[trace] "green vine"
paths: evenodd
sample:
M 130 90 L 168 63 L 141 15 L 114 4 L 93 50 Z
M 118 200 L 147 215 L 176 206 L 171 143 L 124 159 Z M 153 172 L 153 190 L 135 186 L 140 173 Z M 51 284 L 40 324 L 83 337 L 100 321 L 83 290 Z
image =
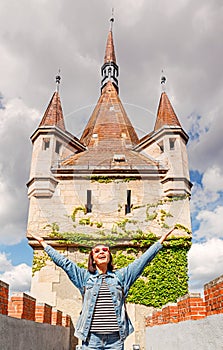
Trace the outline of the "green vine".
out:
M 32 272 L 32 276 L 36 273 L 34 272 L 40 271 L 45 265 L 46 267 L 46 262 L 51 259 L 45 252 L 41 252 L 41 255 L 35 252 L 34 253 L 33 257 Z
M 71 215 L 72 220 L 75 222 L 76 220 L 76 214 L 80 211 L 82 211 L 85 215 L 87 212 L 86 207 L 82 206 L 78 206 L 76 207 L 75 207 Z
M 74 208 L 71 217 L 74 223 L 74 232 L 61 232 L 57 223 L 46 226 L 52 229 L 50 236 L 56 238 L 58 243 L 69 245 L 74 243 L 80 252 L 87 254 L 94 245 L 102 242 L 111 248 L 113 255 L 113 260 L 117 268 L 122 268 L 135 260 L 139 252 L 142 252 L 159 239 L 152 231 L 144 232 L 139 224 L 147 222 L 154 222 L 156 227 L 169 228 L 166 219 L 173 216 L 168 210 L 164 210 L 162 206 L 171 202 L 186 199 L 186 196 L 160 199 L 155 203 L 133 206 L 132 211 L 139 209 L 144 208 L 139 216 L 143 214 L 143 221 L 134 220 L 127 217 L 121 217 L 120 221 L 114 222 L 112 229 L 102 228 L 103 222 L 91 221 L 91 217 L 85 216 L 87 214 L 85 206 L 78 206 Z M 175 302 L 176 299 L 188 292 L 187 261 L 187 253 L 191 245 L 191 233 L 189 229 L 178 222 L 174 227 L 184 235 L 180 236 L 173 236 L 165 241 L 162 250 L 155 258 L 145 269 L 142 276 L 137 280 L 131 288 L 127 300 L 132 303 L 137 303 L 150 306 L 160 307 L 168 302 Z M 38 271 L 46 264 L 47 256 L 34 256 L 33 263 L 33 272 Z M 124 179 L 120 179 L 109 177 L 98 177 L 93 176 L 90 180 L 106 183 L 113 181 L 124 181 Z M 80 232 L 86 224 L 93 228 L 91 233 Z M 83 212 L 82 217 L 77 219 L 77 212 Z M 118 204 L 118 212 L 120 213 L 122 209 L 122 204 Z M 86 267 L 86 261 L 82 263 L 78 263 L 79 266 Z M 122 246 L 122 250 L 116 248 Z M 147 224 L 143 227 L 148 227 Z
M 188 292 L 187 260 L 187 254 L 190 244 L 187 244 L 186 247 L 177 247 L 171 244 L 168 248 L 164 247 L 159 253 L 145 269 L 142 275 L 133 285 L 130 289 L 128 296 L 127 301 L 131 303 L 142 304 L 147 306 L 160 307 L 169 302 L 176 302 L 177 298 L 184 295 Z M 113 255 L 113 259 L 117 268 L 121 268 L 126 266 L 130 263 L 135 260 L 136 256 L 135 254 L 128 254 L 119 251 Z
M 91 223 L 90 218 L 82 218 L 79 220 L 79 224 L 82 225 L 90 225 Z
M 123 177 L 117 176 L 119 177 L 111 176 L 91 176 L 91 182 L 105 183 L 105 184 L 113 182 L 126 182 L 135 181 L 138 179 L 135 177 Z

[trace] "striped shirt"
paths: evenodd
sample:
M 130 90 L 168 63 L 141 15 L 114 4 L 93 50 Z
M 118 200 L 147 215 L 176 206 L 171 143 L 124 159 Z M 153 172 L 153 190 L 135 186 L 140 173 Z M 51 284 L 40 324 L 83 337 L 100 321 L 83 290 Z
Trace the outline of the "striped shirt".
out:
M 102 283 L 99 291 L 97 300 L 96 302 L 92 320 L 90 332 L 94 332 L 106 334 L 119 331 L 119 329 L 115 312 L 114 305 L 112 299 L 111 294 L 106 281 L 105 280 L 105 275 L 102 275 Z

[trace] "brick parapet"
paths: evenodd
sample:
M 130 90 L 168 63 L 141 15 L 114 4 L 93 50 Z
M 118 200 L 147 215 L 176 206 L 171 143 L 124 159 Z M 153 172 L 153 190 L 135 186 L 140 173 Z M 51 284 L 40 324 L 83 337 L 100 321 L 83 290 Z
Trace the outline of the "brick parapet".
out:
M 178 322 L 182 321 L 191 320 L 197 320 L 206 317 L 206 311 L 205 304 L 199 293 L 190 293 L 178 299 L 177 303 L 178 309 Z
M 47 323 L 53 325 L 58 325 L 66 327 L 71 327 L 72 324 L 70 316 L 62 313 L 62 311 L 53 309 L 50 305 L 43 303 L 36 303 L 36 299 L 29 295 L 25 293 L 13 293 L 9 301 L 9 285 L 6 283 L 0 280 L 0 314 L 2 314 L 21 319 L 24 319 L 41 323 Z
M 163 322 L 164 324 L 171 323 L 177 323 L 178 321 L 178 305 L 175 303 L 167 303 L 162 309 L 162 316 Z
M 170 323 L 175 323 L 190 320 L 198 320 L 206 317 L 212 315 L 216 314 L 223 313 L 223 275 L 215 279 L 204 285 L 204 300 L 199 293 L 189 293 L 184 296 L 179 298 L 176 303 L 169 303 L 163 306 L 162 310 L 156 309 L 153 310 L 152 314 L 147 317 L 145 321 L 147 327 Z
M 215 279 L 204 285 L 204 296 L 207 314 L 208 316 L 211 315 L 216 314 L 223 313 L 223 275 Z
M 32 297 L 24 293 L 14 293 L 11 298 L 9 305 L 8 315 L 12 317 L 13 317 L 35 321 L 35 314 L 36 300 Z
M 66 327 L 70 327 L 71 325 L 71 317 L 68 315 L 62 315 L 62 326 Z
M 35 321 L 40 323 L 44 323 L 51 324 L 52 318 L 52 306 L 49 305 L 44 303 L 39 303 L 36 305 L 35 314 Z
M 52 311 L 52 325 L 58 325 L 62 326 L 62 312 L 60 310 L 54 309 Z
M 0 314 L 8 315 L 8 301 L 9 289 L 9 285 L 6 283 L 2 281 L 0 281 Z

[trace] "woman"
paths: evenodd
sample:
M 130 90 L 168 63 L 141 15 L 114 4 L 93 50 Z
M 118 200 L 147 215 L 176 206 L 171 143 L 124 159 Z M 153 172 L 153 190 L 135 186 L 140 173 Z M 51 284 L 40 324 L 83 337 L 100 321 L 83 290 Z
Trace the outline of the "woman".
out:
M 123 350 L 126 337 L 134 331 L 132 324 L 126 312 L 125 301 L 130 287 L 141 274 L 146 266 L 156 255 L 162 247 L 162 243 L 174 229 L 174 228 L 164 235 L 143 254 L 137 259 L 126 267 L 117 270 L 113 270 L 112 257 L 108 247 L 102 244 L 97 245 L 91 250 L 88 260 L 88 269 L 80 268 L 72 261 L 63 256 L 45 242 L 41 237 L 31 234 L 44 248 L 45 252 L 51 257 L 55 264 L 62 268 L 67 274 L 71 281 L 79 290 L 83 298 L 82 310 L 76 325 L 75 335 L 82 340 L 83 350 L 92 349 L 96 349 L 105 350 L 109 349 L 116 350 Z

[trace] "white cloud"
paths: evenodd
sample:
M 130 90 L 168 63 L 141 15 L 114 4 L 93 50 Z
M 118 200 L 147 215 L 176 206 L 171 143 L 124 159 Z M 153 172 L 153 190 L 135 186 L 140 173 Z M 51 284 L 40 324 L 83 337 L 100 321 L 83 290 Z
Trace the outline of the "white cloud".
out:
M 201 181 L 201 183 L 194 183 L 192 189 L 191 210 L 192 214 L 196 215 L 198 220 L 204 220 L 205 212 L 213 211 L 213 209 L 222 204 L 223 182 L 223 169 L 220 168 L 220 166 L 213 165 L 213 166 L 204 171 Z M 203 211 L 199 215 L 196 213 Z
M 0 243 L 9 244 L 14 244 L 19 242 L 24 236 L 26 231 L 27 209 L 28 204 L 26 184 L 28 180 L 30 164 L 30 159 L 32 146 L 29 137 L 36 127 L 39 113 L 35 110 L 26 106 L 21 99 L 15 99 L 7 101 L 4 105 L 4 109 L 0 109 L 0 147 L 1 151 L 0 156 Z
M 218 166 L 213 165 L 213 166 L 207 169 L 204 173 L 203 177 L 202 182 L 205 188 L 210 189 L 214 192 L 223 191 L 223 167 L 222 169 Z
M 197 183 L 194 183 L 193 185 L 192 192 L 192 196 L 190 205 L 191 209 L 191 213 L 196 213 L 201 210 L 207 209 L 209 205 L 218 200 L 220 196 L 219 193 L 211 191 L 206 188 L 204 190 L 203 186 Z
M 167 76 L 166 90 L 181 123 L 187 132 L 191 131 L 194 136 L 188 149 L 190 167 L 204 173 L 202 185 L 194 185 L 191 203 L 193 213 L 200 212 L 196 219 L 200 221 L 200 228 L 196 233 L 198 237 L 211 238 L 212 234 L 221 238 L 220 224 L 221 206 L 210 211 L 210 204 L 220 201 L 220 193 L 222 189 L 223 159 L 222 137 L 223 131 L 222 115 L 223 105 L 223 70 L 220 69 L 223 51 L 222 42 L 223 30 L 222 21 L 223 1 L 196 0 L 176 0 L 169 3 L 162 0 L 151 1 L 113 0 L 107 2 L 99 0 L 91 2 L 87 0 L 62 2 L 53 0 L 34 2 L 22 0 L 18 2 L 0 2 L 0 40 L 1 62 L 0 68 L 1 84 L 1 91 L 7 98 L 6 108 L 0 112 L 0 243 L 13 244 L 20 241 L 25 236 L 28 203 L 25 184 L 28 179 L 32 147 L 29 138 L 37 126 L 45 110 L 55 87 L 54 78 L 60 67 L 62 78 L 60 92 L 66 122 L 72 127 L 68 130 L 79 136 L 93 108 L 82 107 L 95 104 L 100 92 L 100 68 L 102 64 L 112 7 L 115 7 L 114 37 L 117 61 L 120 67 L 120 94 L 127 110 L 130 105 L 141 106 L 141 114 L 138 108 L 132 109 L 131 120 L 143 134 L 150 132 L 154 125 L 156 112 L 161 91 L 159 81 L 162 68 Z
M 13 266 L 11 262 L 4 253 L 0 253 L 0 264 L 1 268 L 0 279 L 4 282 L 9 284 L 10 292 L 27 292 L 30 290 L 31 278 L 31 267 L 23 263 L 16 266 Z
M 223 104 L 222 99 L 218 98 L 219 99 L 214 99 L 213 104 L 217 106 L 213 111 L 213 106 L 208 108 L 204 112 L 204 116 L 194 123 L 192 118 L 191 121 L 193 128 L 196 122 L 196 130 L 193 130 L 193 132 L 197 132 L 198 138 L 193 141 L 189 143 L 189 154 L 190 166 L 192 169 L 200 171 L 202 173 L 207 173 L 205 181 L 210 181 L 210 174 L 218 176 L 217 180 L 219 181 L 219 175 L 223 173 L 223 165 L 222 161 L 223 157 L 222 136 L 223 131 L 222 114 Z M 209 182 L 206 182 L 208 187 Z M 213 189 L 215 190 L 215 185 Z M 216 171 L 216 174 L 213 172 Z
M 194 232 L 194 236 L 197 238 L 205 238 L 207 239 L 213 237 L 223 237 L 222 216 L 223 218 L 223 206 L 217 206 L 214 210 L 210 211 L 211 210 L 203 210 L 199 212 L 196 218 L 200 223 L 200 225 L 199 229 Z
M 203 243 L 193 243 L 191 248 L 188 254 L 189 272 L 190 279 L 189 287 L 191 292 L 194 291 L 202 292 L 203 286 L 204 284 L 209 282 L 223 273 L 223 240 L 216 238 L 210 238 L 207 242 Z
M 0 272 L 3 272 L 11 268 L 11 261 L 8 260 L 6 254 L 4 253 L 0 253 Z

